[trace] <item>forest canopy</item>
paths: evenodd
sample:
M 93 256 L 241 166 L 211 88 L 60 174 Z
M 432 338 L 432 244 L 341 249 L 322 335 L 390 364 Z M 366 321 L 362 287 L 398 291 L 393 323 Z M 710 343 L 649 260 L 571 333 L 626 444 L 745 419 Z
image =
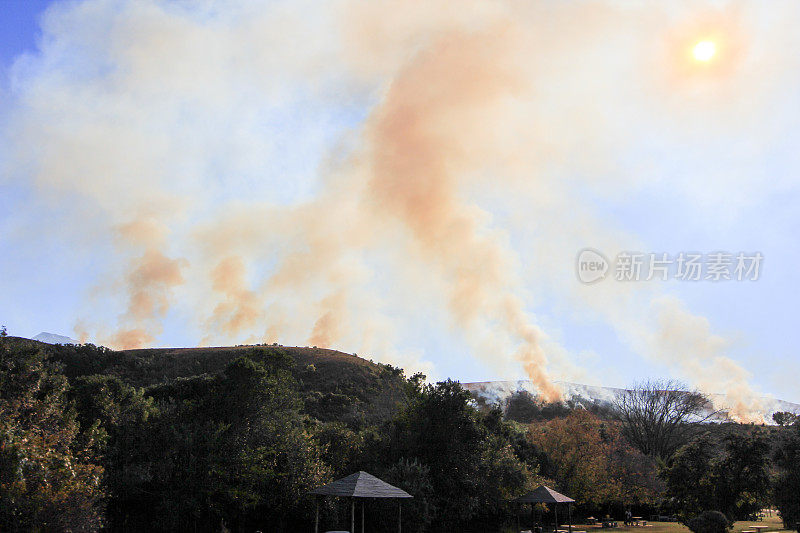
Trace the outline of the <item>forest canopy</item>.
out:
M 781 426 L 761 427 L 679 420 L 667 447 L 647 447 L 628 426 L 631 415 L 620 408 L 588 410 L 575 403 L 547 404 L 531 394 L 517 394 L 504 404 L 486 405 L 453 380 L 429 384 L 423 375 L 406 376 L 401 369 L 330 350 L 259 346 L 210 349 L 114 351 L 90 345 L 48 345 L 13 337 L 2 337 L 0 349 L 0 530 L 149 531 L 298 531 L 312 526 L 315 500 L 307 494 L 313 488 L 362 469 L 408 491 L 415 498 L 404 505 L 405 531 L 474 531 L 492 531 L 513 523 L 518 510 L 507 501 L 543 483 L 575 498 L 579 515 L 618 516 L 633 508 L 639 514 L 675 514 L 687 523 L 709 511 L 720 511 L 730 520 L 748 518 L 768 503 L 778 505 L 788 526 L 797 520 L 797 487 L 798 425 L 785 416 Z M 374 532 L 395 530 L 392 504 L 378 502 L 367 507 L 365 518 Z M 346 523 L 349 510 L 341 501 L 322 499 L 321 518 L 326 524 Z

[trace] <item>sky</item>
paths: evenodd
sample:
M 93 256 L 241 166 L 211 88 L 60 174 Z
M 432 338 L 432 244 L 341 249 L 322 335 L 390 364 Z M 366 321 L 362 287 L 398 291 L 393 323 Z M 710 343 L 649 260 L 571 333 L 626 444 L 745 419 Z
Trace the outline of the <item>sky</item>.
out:
M 762 394 L 799 403 L 796 313 L 800 179 L 795 125 L 800 117 L 800 38 L 794 30 L 800 11 L 792 2 L 470 2 L 455 15 L 451 2 L 332 2 L 311 11 L 309 2 L 4 1 L 0 5 L 0 317 L 9 334 L 30 337 L 44 330 L 114 347 L 223 345 L 262 342 L 324 346 L 462 382 L 530 378 L 546 396 L 554 379 L 621 387 L 652 377 L 671 377 L 708 392 L 726 392 L 743 419 Z M 676 280 L 678 255 L 700 253 L 706 262 L 716 253 L 763 257 L 756 280 Z M 626 253 L 669 255 L 668 280 L 620 280 Z M 594 249 L 609 261 L 605 278 L 587 285 L 577 275 L 579 252 Z M 712 57 L 697 59 L 697 43 L 712 43 Z

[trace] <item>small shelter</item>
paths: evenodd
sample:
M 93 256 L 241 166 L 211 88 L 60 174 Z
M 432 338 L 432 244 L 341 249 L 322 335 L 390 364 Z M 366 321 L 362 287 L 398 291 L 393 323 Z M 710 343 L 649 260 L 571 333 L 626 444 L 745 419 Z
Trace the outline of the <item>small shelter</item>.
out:
M 529 504 L 533 505 L 538 503 L 542 504 L 552 504 L 555 512 L 555 531 L 558 531 L 558 506 L 562 504 L 567 504 L 569 531 L 572 532 L 571 517 L 571 505 L 576 501 L 544 485 L 540 486 L 526 494 L 512 500 L 513 503 L 524 504 Z
M 318 496 L 327 496 L 346 497 L 351 499 L 351 533 L 355 533 L 355 499 L 361 499 L 361 531 L 364 533 L 364 500 L 371 498 L 387 498 L 400 499 L 398 506 L 398 533 L 402 533 L 402 499 L 414 497 L 401 489 L 389 484 L 366 472 L 360 471 L 313 490 L 308 493 Z M 315 518 L 315 533 L 319 533 L 319 503 L 317 499 Z

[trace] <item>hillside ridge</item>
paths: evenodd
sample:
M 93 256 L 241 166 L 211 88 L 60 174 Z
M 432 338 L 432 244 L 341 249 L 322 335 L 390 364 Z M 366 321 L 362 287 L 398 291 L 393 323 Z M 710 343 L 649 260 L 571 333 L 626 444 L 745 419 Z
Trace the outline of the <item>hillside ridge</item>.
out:
M 463 383 L 464 387 L 477 397 L 481 398 L 490 403 L 502 403 L 515 393 L 523 391 L 536 395 L 536 389 L 529 380 L 509 380 L 507 381 L 488 381 Z M 561 389 L 565 400 L 572 401 L 578 404 L 589 403 L 601 406 L 609 406 L 618 394 L 627 389 L 621 388 L 591 385 L 560 381 L 556 381 L 555 384 Z M 772 415 L 777 412 L 791 412 L 800 415 L 800 404 L 778 399 L 768 396 L 762 396 L 760 400 L 763 419 L 768 423 L 772 423 Z M 715 406 L 726 405 L 726 396 L 722 394 L 712 394 L 707 395 Z

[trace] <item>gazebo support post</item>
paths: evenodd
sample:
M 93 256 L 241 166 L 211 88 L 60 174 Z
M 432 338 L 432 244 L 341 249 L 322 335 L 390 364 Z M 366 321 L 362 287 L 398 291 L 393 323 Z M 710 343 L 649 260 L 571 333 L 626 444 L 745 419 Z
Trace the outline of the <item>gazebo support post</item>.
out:
M 398 533 L 402 533 L 402 500 L 398 500 Z
M 569 529 L 569 533 L 572 533 L 571 514 L 571 505 L 572 504 L 568 503 L 568 519 Z
M 558 503 L 555 503 L 554 506 L 555 518 L 555 522 L 554 531 L 557 533 L 558 531 Z
M 351 498 L 351 533 L 355 533 L 355 498 Z
M 319 498 L 315 497 L 315 533 L 319 533 Z
M 365 503 L 364 505 L 364 500 L 362 500 L 362 507 L 361 512 L 362 510 L 361 516 L 362 520 L 361 521 L 361 533 L 364 533 L 365 531 L 365 526 L 364 509 Z

